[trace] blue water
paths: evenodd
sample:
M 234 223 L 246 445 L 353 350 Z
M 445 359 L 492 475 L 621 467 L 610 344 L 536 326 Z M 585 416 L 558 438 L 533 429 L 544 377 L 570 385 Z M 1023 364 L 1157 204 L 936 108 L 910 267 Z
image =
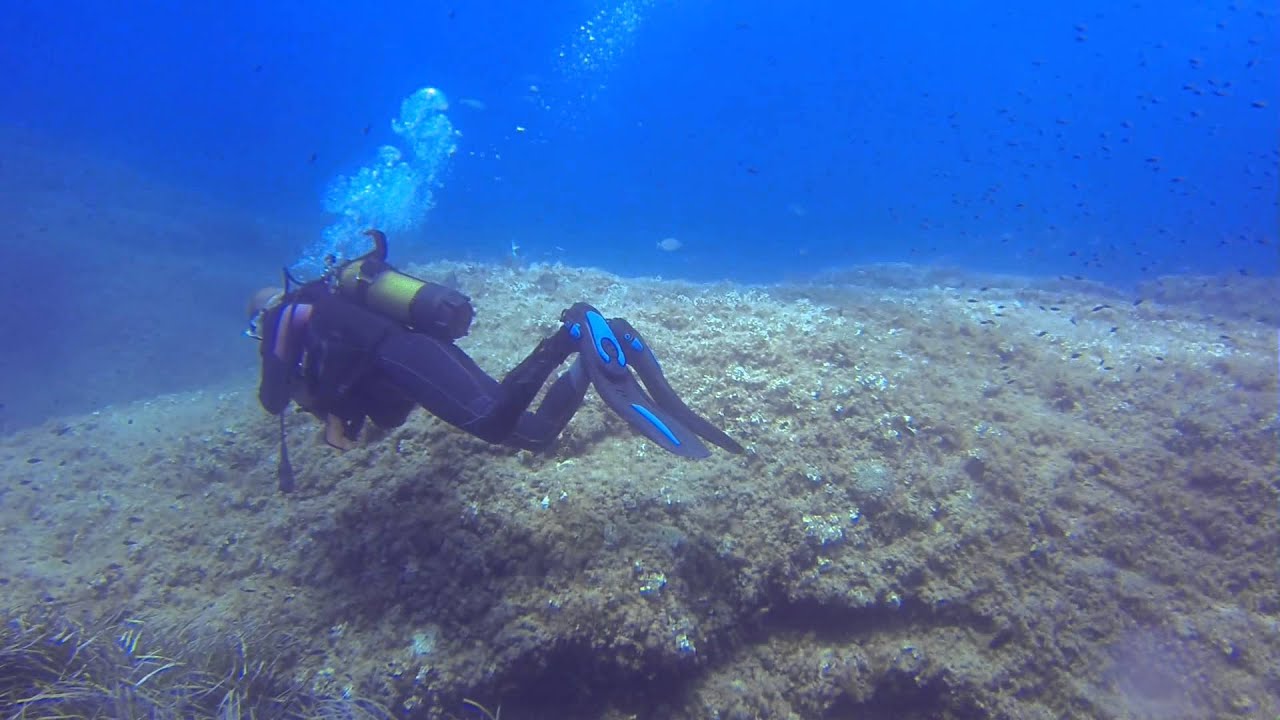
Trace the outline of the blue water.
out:
M 979 269 L 1078 275 L 1126 285 L 1161 273 L 1273 273 L 1276 269 L 1280 66 L 1277 10 L 1272 2 L 1010 3 L 806 3 L 793 10 L 775 2 L 557 1 L 537 3 L 8 3 L 1 53 L 0 121 L 93 149 L 246 212 L 308 219 L 313 240 L 335 219 L 323 205 L 329 185 L 373 162 L 380 145 L 402 143 L 390 126 L 406 96 L 430 86 L 447 96 L 457 149 L 429 184 L 421 225 L 392 242 L 396 259 L 509 257 L 582 263 L 629 273 L 765 281 L 871 261 L 937 262 Z M 308 245 L 292 236 L 270 240 L 264 253 L 276 263 L 298 262 Z M 680 239 L 678 251 L 657 248 L 666 236 Z
M 1215 275 L 1214 288 L 1276 272 L 1280 102 L 1280 21 L 1271 2 L 1033 3 L 802 3 L 581 0 L 528 3 L 76 2 L 5 2 L 0 29 L 0 210 L 5 222 L 0 303 L 15 310 L 0 316 L 0 432 L 116 402 L 232 381 L 243 388 L 254 371 L 256 345 L 240 341 L 245 298 L 289 267 L 304 278 L 319 273 L 325 256 L 363 253 L 362 228 L 385 228 L 396 264 L 443 259 L 594 266 L 626 275 L 762 282 L 800 280 L 867 263 L 900 262 L 1049 278 L 1079 277 L 1130 290 L 1166 274 Z

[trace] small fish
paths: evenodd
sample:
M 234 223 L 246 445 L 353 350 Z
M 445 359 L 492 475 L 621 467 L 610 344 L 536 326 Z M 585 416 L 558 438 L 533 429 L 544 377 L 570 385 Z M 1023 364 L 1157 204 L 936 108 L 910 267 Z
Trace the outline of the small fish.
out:
M 458 100 L 456 104 L 477 111 L 482 111 L 488 107 L 483 101 L 473 98 L 466 97 Z
M 683 244 L 680 240 L 674 237 L 666 237 L 656 243 L 658 249 L 668 252 L 673 252 L 682 248 Z

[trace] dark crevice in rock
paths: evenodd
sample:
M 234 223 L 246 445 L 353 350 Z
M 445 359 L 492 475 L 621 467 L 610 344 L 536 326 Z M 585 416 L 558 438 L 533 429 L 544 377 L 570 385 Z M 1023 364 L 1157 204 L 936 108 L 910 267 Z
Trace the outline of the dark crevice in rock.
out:
M 682 706 L 692 684 L 699 674 L 692 664 L 650 652 L 638 660 L 615 656 L 584 641 L 569 641 L 547 648 L 534 648 L 525 657 L 505 665 L 508 671 L 490 683 L 471 689 L 474 695 L 500 697 L 504 708 L 513 716 L 531 720 L 593 719 L 601 717 L 607 708 L 636 718 L 666 718 L 674 715 L 675 709 Z
M 834 720 L 845 718 L 863 720 L 966 720 L 991 717 L 990 713 L 972 698 L 963 687 L 955 687 L 942 673 L 926 677 L 899 671 L 892 671 L 883 675 L 875 687 L 874 693 L 867 699 L 858 702 L 846 694 L 839 697 L 822 717 Z

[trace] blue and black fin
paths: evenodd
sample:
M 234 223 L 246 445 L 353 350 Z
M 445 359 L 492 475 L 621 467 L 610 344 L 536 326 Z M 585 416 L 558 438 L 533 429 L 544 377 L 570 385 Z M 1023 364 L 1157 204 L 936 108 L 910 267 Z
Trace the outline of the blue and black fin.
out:
M 710 453 L 699 436 L 731 452 L 738 453 L 744 451 L 741 446 L 690 409 L 679 398 L 664 377 L 660 367 L 635 329 L 624 318 L 606 319 L 593 307 L 585 303 L 578 303 L 565 312 L 563 319 L 571 337 L 581 342 L 580 358 L 594 387 L 606 404 L 636 431 L 673 454 L 694 459 L 707 457 Z M 649 393 L 637 383 L 630 371 L 634 368 L 646 385 Z

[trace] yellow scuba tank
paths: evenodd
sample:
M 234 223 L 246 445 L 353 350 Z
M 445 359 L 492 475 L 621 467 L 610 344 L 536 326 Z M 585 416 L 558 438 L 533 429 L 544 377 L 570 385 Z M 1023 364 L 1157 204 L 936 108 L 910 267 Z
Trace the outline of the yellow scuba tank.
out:
M 388 249 L 385 234 L 373 229 L 364 232 L 374 241 L 374 250 L 333 270 L 333 283 L 337 292 L 379 313 L 396 320 L 417 331 L 448 341 L 455 340 L 467 334 L 475 312 L 467 296 L 441 284 L 421 280 L 398 271 L 386 262 Z

